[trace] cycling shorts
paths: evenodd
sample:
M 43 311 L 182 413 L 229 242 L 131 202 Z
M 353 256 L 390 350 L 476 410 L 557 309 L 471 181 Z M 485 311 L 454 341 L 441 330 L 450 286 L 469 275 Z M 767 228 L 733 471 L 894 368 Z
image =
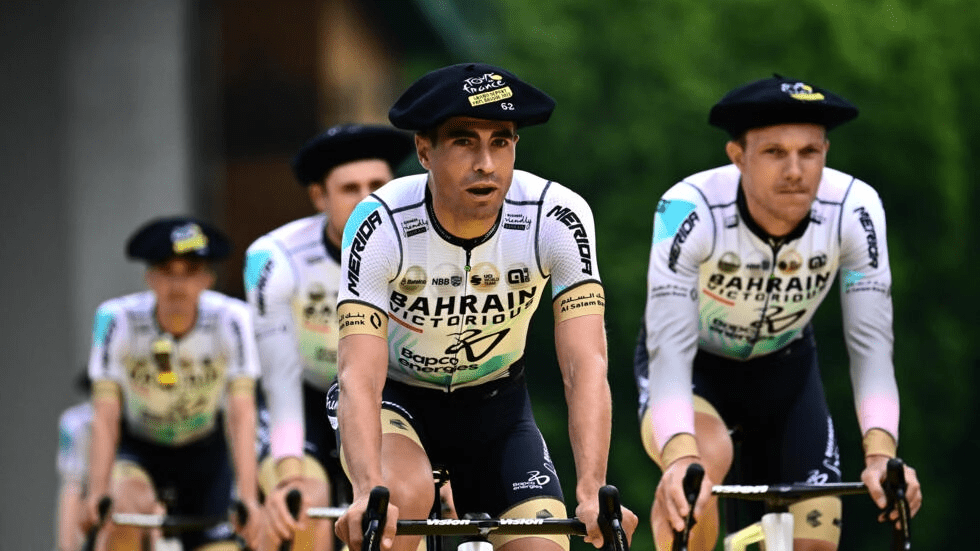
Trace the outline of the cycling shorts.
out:
M 130 433 L 124 424 L 117 453 L 117 461 L 127 461 L 136 464 L 149 475 L 158 499 L 166 505 L 168 514 L 185 516 L 227 518 L 233 495 L 233 475 L 230 455 L 224 434 L 223 426 L 219 418 L 218 429 L 198 440 L 175 447 L 161 445 L 144 440 Z M 234 534 L 230 523 L 226 521 L 205 530 L 185 532 L 179 535 L 183 549 L 194 549 L 208 543 L 233 540 Z
M 410 423 L 434 467 L 447 469 L 451 482 L 455 507 L 460 518 L 467 513 L 485 513 L 496 516 L 518 504 L 534 498 L 549 497 L 563 501 L 561 486 L 547 447 L 534 419 L 521 361 L 512 365 L 508 377 L 474 387 L 460 389 L 451 393 L 416 387 L 388 380 L 384 389 L 382 407 L 395 413 Z M 330 389 L 334 399 L 339 391 L 336 384 Z M 337 400 L 328 400 L 328 404 L 335 405 Z M 335 408 L 329 414 L 336 417 Z

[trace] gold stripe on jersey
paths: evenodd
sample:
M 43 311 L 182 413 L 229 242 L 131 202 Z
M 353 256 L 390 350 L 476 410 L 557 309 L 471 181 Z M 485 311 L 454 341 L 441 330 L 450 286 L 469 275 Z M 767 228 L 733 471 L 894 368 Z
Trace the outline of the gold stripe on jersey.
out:
M 93 401 L 104 400 L 110 400 L 121 401 L 121 388 L 119 384 L 112 380 L 98 380 L 93 382 L 91 394 Z
M 604 292 L 602 286 L 597 282 L 587 282 L 566 290 L 553 301 L 554 318 L 556 324 L 565 320 L 581 316 L 594 314 L 603 315 L 605 304 Z
M 387 339 L 387 315 L 376 308 L 365 303 L 346 301 L 339 305 L 338 312 L 339 338 L 349 335 L 358 334 L 365 334 L 372 335 Z
M 255 389 L 255 380 L 249 377 L 243 377 L 237 377 L 229 381 L 228 390 L 230 395 L 241 395 L 239 394 L 249 395 L 253 394 Z

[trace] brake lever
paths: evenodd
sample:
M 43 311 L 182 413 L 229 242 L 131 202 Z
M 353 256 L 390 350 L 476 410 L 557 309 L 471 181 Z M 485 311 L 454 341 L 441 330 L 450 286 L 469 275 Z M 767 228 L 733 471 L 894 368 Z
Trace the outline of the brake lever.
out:
M 674 531 L 673 551 L 687 551 L 689 543 L 690 535 L 691 530 L 696 523 L 694 516 L 694 507 L 698 496 L 705 472 L 703 466 L 698 463 L 692 463 L 688 467 L 683 480 L 683 488 L 686 499 L 689 505 L 689 511 L 685 519 L 685 528 L 681 531 Z

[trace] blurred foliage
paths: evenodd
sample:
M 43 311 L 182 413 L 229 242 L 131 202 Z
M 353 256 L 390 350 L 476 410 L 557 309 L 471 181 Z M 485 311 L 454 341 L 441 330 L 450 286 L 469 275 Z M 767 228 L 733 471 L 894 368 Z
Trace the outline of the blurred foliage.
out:
M 479 60 L 499 64 L 551 93 L 559 105 L 549 124 L 522 130 L 517 166 L 566 184 L 590 200 L 596 218 L 601 275 L 606 286 L 610 376 L 614 397 L 614 432 L 608 480 L 621 488 L 624 502 L 642 519 L 633 547 L 650 550 L 649 509 L 659 472 L 643 451 L 639 439 L 631 356 L 643 307 L 648 250 L 655 202 L 671 184 L 692 173 L 725 163 L 722 132 L 706 125 L 708 108 L 732 87 L 776 73 L 800 78 L 840 93 L 862 108 L 859 119 L 833 132 L 828 165 L 860 177 L 878 190 L 886 206 L 895 309 L 895 366 L 902 397 L 900 455 L 917 468 L 927 498 L 914 530 L 918 546 L 953 543 L 956 531 L 943 530 L 943 523 L 972 508 L 971 495 L 979 488 L 962 462 L 978 452 L 977 401 L 970 398 L 978 385 L 976 341 L 980 336 L 972 313 L 980 304 L 975 277 L 978 239 L 976 178 L 980 143 L 979 4 L 968 0 L 883 0 L 833 1 L 719 0 L 697 3 L 683 0 L 595 2 L 591 0 L 497 0 L 494 17 L 470 25 L 488 36 L 486 50 L 456 50 L 453 61 Z M 539 310 L 528 342 L 529 374 L 537 414 L 562 476 L 568 504 L 574 506 L 574 468 L 568 444 L 564 399 L 555 359 L 549 307 Z M 838 429 L 846 481 L 859 478 L 862 457 L 840 324 L 840 310 L 835 290 L 815 318 L 824 382 Z M 842 549 L 881 549 L 887 532 L 875 523 L 870 499 L 847 498 Z M 425 71 L 416 63 L 407 70 L 412 79 Z M 589 548 L 578 539 L 572 549 Z

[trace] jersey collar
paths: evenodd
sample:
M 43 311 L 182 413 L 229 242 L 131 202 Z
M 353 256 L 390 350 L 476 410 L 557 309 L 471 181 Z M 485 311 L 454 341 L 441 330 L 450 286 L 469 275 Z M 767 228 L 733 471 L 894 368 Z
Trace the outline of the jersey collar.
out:
M 323 218 L 323 227 L 321 233 L 323 245 L 328 255 L 339 265 L 341 262 L 341 250 L 330 241 L 327 235 L 327 229 L 328 221 L 326 217 Z
M 470 250 L 487 241 L 493 236 L 499 226 L 502 216 L 503 205 L 501 208 L 494 223 L 488 231 L 484 234 L 475 238 L 464 239 L 453 235 L 440 224 L 435 214 L 431 192 L 427 184 L 425 187 L 425 204 L 426 212 L 435 230 L 440 237 L 451 244 L 465 249 Z
M 745 196 L 740 180 L 737 189 L 736 203 L 740 216 L 744 221 L 746 226 L 749 230 L 763 241 L 775 247 L 778 247 L 801 237 L 805 232 L 809 225 L 811 217 L 808 215 L 790 232 L 784 236 L 780 237 L 774 237 L 767 233 L 750 215 Z

